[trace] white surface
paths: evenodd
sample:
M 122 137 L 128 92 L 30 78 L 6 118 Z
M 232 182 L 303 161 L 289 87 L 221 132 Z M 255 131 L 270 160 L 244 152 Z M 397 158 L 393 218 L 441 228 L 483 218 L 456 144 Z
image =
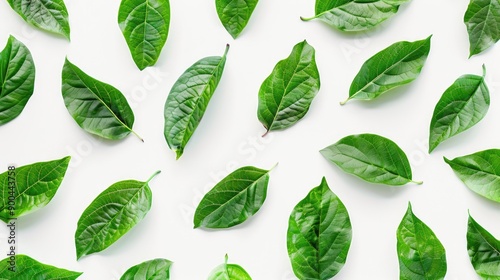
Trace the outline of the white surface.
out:
M 256 280 L 294 280 L 286 249 L 287 222 L 292 209 L 325 175 L 331 188 L 343 200 L 349 211 L 353 227 L 353 240 L 346 265 L 335 279 L 397 279 L 399 271 L 396 250 L 396 230 L 410 200 L 416 214 L 433 229 L 447 250 L 448 270 L 446 280 L 478 279 L 468 259 L 465 238 L 468 209 L 484 227 L 499 237 L 498 214 L 500 206 L 469 191 L 442 160 L 443 155 L 451 158 L 499 146 L 498 120 L 500 116 L 498 92 L 500 72 L 500 47 L 496 46 L 481 55 L 468 59 L 468 36 L 462 19 L 469 1 L 443 0 L 414 1 L 401 7 L 400 12 L 375 31 L 356 35 L 340 33 L 319 22 L 301 22 L 298 16 L 312 16 L 315 1 L 261 1 L 240 38 L 233 40 L 218 19 L 213 0 L 171 1 L 172 17 L 169 38 L 156 67 L 141 72 L 136 68 L 117 24 L 119 1 L 88 0 L 84 1 L 67 0 L 71 27 L 71 43 L 33 28 L 25 23 L 4 1 L 0 1 L 0 46 L 12 34 L 28 46 L 34 57 L 37 72 L 35 93 L 18 119 L 0 127 L 0 167 L 3 171 L 10 164 L 22 165 L 72 155 L 71 166 L 56 196 L 48 206 L 19 220 L 18 239 L 19 251 L 47 264 L 84 272 L 80 279 L 118 279 L 130 266 L 159 256 L 174 261 L 171 273 L 172 279 L 205 279 L 213 268 L 223 262 L 225 253 L 229 253 L 229 262 L 241 264 Z M 305 39 L 316 48 L 322 86 L 307 116 L 292 128 L 259 138 L 264 131 L 256 116 L 258 89 L 277 62 L 288 56 L 294 44 Z M 79 216 L 95 197 L 114 182 L 130 178 L 144 180 L 160 168 L 162 173 L 150 183 L 153 191 L 153 207 L 143 222 L 104 252 L 85 257 L 77 262 L 73 238 Z M 132 135 L 122 141 L 111 143 L 101 141 L 81 130 L 67 112 L 61 96 L 61 69 L 66 56 L 90 75 L 115 86 L 126 95 L 135 113 L 134 129 L 146 140 L 144 144 Z M 226 43 L 231 44 L 224 75 L 203 119 L 180 160 L 168 148 L 163 136 L 163 106 L 172 85 L 185 69 L 202 57 L 222 54 Z M 415 179 L 425 181 L 423 186 L 410 185 L 400 188 L 372 185 L 344 173 L 324 159 L 318 151 L 345 136 L 367 132 L 380 134 L 393 140 L 401 146 L 411 160 Z M 215 231 L 193 230 L 193 211 L 205 192 L 235 168 L 248 165 L 269 168 L 277 162 L 278 166 L 271 174 L 267 201 L 257 215 L 241 226 L 227 230 Z M 421 76 L 413 83 L 371 102 L 350 102 L 341 108 L 338 103 L 347 97 L 350 84 L 363 62 L 377 52 L 397 41 L 423 39 L 433 33 L 431 53 Z M 428 129 L 434 106 L 446 88 L 463 73 L 480 74 L 483 62 L 487 68 L 492 101 L 489 113 L 478 126 L 440 145 L 431 156 L 427 154 Z M 0 227 L 0 252 L 7 251 L 6 230 Z

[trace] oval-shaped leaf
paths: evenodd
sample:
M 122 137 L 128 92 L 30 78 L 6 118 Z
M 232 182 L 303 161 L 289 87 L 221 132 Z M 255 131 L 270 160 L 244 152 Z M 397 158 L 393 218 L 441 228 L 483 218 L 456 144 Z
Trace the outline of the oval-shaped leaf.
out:
M 361 134 L 348 136 L 343 138 L 336 143 L 321 150 L 320 153 L 329 161 L 337 165 L 345 172 L 352 174 L 368 182 L 396 186 L 404 185 L 410 182 L 421 184 L 423 182 L 416 182 L 412 180 L 412 171 L 407 156 L 396 143 L 386 138 L 372 134 Z
M 390 90 L 413 81 L 418 77 L 424 65 L 430 50 L 431 36 L 426 39 L 420 41 L 410 42 L 404 41 L 395 43 L 392 45 L 376 54 L 365 62 L 351 84 L 348 100 L 341 102 L 341 106 L 351 99 L 366 100 L 371 100 Z
M 466 186 L 477 194 L 494 201 L 500 203 L 500 149 L 491 149 L 456 158 L 451 160 L 444 158 L 445 162 L 448 163 L 455 173 Z
M 0 174 L 0 182 L 1 186 L 0 199 L 0 220 L 7 222 L 11 219 L 20 217 L 35 211 L 47 205 L 55 195 L 64 178 L 69 162 L 71 158 L 69 156 L 61 159 L 45 162 L 40 162 L 20 167 Z M 14 205 L 11 204 L 13 199 Z
M 470 49 L 470 57 L 480 53 L 494 45 L 500 38 L 500 4 L 498 0 L 471 0 L 464 16 L 464 21 L 469 35 Z
M 446 90 L 437 104 L 434 111 L 430 126 L 429 147 L 429 154 L 442 142 L 472 127 L 484 118 L 489 108 L 490 102 L 490 97 L 488 88 L 485 82 L 485 69 L 483 65 L 483 76 L 471 75 L 464 75 L 459 78 Z
M 62 73 L 62 94 L 66 107 L 73 118 L 81 128 L 90 133 L 111 140 L 117 140 L 122 139 L 132 133 L 142 140 L 132 129 L 134 121 L 134 114 L 123 94 L 111 85 L 101 82 L 89 76 L 76 66 L 66 59 Z
M 15 255 L 15 263 L 8 257 L 0 261 L 0 279 L 30 280 L 36 279 L 51 280 L 73 280 L 78 278 L 82 273 L 59 268 L 39 262 L 26 255 Z
M 216 9 L 220 20 L 225 28 L 232 37 L 236 39 L 246 26 L 259 0 L 216 0 Z
M 301 17 L 302 21 L 307 21 L 317 19 L 326 23 L 329 25 L 342 31 L 359 31 L 371 29 L 383 22 L 397 13 L 400 5 L 410 0 L 341 0 L 337 1 L 327 0 L 316 0 L 315 15 L 314 17 L 308 18 Z
M 310 106 L 320 87 L 320 79 L 318 70 L 315 59 L 315 49 L 305 41 L 295 45 L 289 57 L 277 63 L 270 76 L 263 82 L 259 91 L 258 118 L 267 130 L 266 135 L 269 131 L 285 129 L 293 125 L 305 116 L 308 111 Z
M 18 13 L 26 22 L 46 31 L 64 36 L 69 40 L 70 38 L 70 28 L 67 10 L 63 0 L 7 0 L 14 11 Z
M 238 169 L 227 176 L 205 195 L 197 207 L 194 217 L 194 227 L 211 228 L 228 228 L 242 223 L 255 214 L 262 206 L 266 198 L 270 170 L 265 170 L 247 166 Z
M 210 274 L 208 278 L 208 280 L 252 280 L 252 279 L 248 273 L 240 266 L 236 264 L 227 264 L 228 258 L 227 254 L 225 257 L 225 263 L 220 265 L 213 270 Z
M 119 10 L 118 21 L 121 30 L 125 38 L 135 63 L 140 70 L 142 70 L 149 66 L 153 66 L 157 61 L 160 55 L 162 49 L 167 40 L 170 22 L 170 7 L 169 0 L 122 0 Z
M 486 230 L 474 220 L 469 213 L 467 236 L 467 247 L 470 260 L 477 274 L 484 280 L 493 280 L 500 279 L 500 241 L 496 239 L 493 235 Z
M 149 185 L 149 181 L 160 172 L 158 171 L 145 182 L 133 180 L 120 181 L 112 185 L 98 195 L 90 205 L 85 210 L 79 219 L 75 236 L 75 242 L 77 254 L 77 259 L 90 254 L 104 250 L 118 240 L 143 219 L 150 210 L 152 202 L 152 193 Z
M 164 135 L 169 148 L 176 152 L 177 159 L 181 157 L 187 144 L 200 122 L 213 95 L 222 76 L 226 60 L 226 56 L 229 49 L 229 45 L 227 45 L 226 50 L 223 56 L 206 57 L 198 61 L 190 67 L 181 75 L 172 88 L 166 101 L 164 113 L 165 120 Z
M 352 238 L 352 229 L 349 215 L 346 208 L 342 202 L 330 189 L 324 177 L 321 183 L 318 187 L 313 188 L 306 197 L 295 206 L 290 216 L 287 237 L 287 243 L 288 253 L 295 275 L 300 279 L 312 279 L 325 280 L 330 279 L 338 273 L 344 265 L 346 261 Z
M 1 85 L 0 92 L 0 125 L 7 123 L 20 115 L 28 101 L 32 95 L 34 90 L 35 74 L 35 66 L 29 49 L 22 43 L 12 36 L 10 36 L 5 47 L 0 54 L 0 81 Z
M 439 280 L 444 279 L 447 271 L 446 253 L 444 247 L 431 229 L 412 212 L 411 204 L 409 204 L 408 209 L 397 230 L 397 251 L 398 255 L 401 280 L 423 280 L 432 279 Z
M 120 279 L 121 280 L 170 280 L 170 269 L 172 262 L 168 260 L 164 259 L 154 259 L 141 263 L 130 268 L 124 273 Z

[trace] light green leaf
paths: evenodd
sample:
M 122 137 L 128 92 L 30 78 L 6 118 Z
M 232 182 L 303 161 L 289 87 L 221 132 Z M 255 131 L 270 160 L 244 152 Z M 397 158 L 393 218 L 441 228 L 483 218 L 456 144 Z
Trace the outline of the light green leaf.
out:
M 457 79 L 445 92 L 437 104 L 434 111 L 430 126 L 429 147 L 429 154 L 442 142 L 472 127 L 484 118 L 489 108 L 490 102 L 489 90 L 485 82 L 485 69 L 483 65 L 483 76 L 471 75 L 464 75 Z
M 35 73 L 35 66 L 30 52 L 25 45 L 12 36 L 10 36 L 4 49 L 0 54 L 0 81 L 1 85 L 0 92 L 0 125 L 7 123 L 20 115 L 34 91 Z
M 166 102 L 164 112 L 165 122 L 164 131 L 164 135 L 168 145 L 177 155 L 177 159 L 181 157 L 188 142 L 201 121 L 210 100 L 213 95 L 222 76 L 226 60 L 226 56 L 229 49 L 229 45 L 227 45 L 226 50 L 223 56 L 206 57 L 198 61 L 190 67 L 181 75 L 172 88 Z
M 395 43 L 376 54 L 365 62 L 351 84 L 348 100 L 341 102 L 341 106 L 351 99 L 366 100 L 370 100 L 374 99 L 388 91 L 413 81 L 418 77 L 424 65 L 430 50 L 431 37 L 420 41 L 412 42 L 408 42 L 404 41 Z
M 469 213 L 467 236 L 467 248 L 471 263 L 473 266 L 477 274 L 484 280 L 496 280 L 500 279 L 500 241 L 495 238 L 492 234 L 487 231 L 473 219 Z
M 307 196 L 294 207 L 289 219 L 289 225 L 287 235 L 287 244 L 288 252 L 294 273 L 300 279 L 310 279 L 325 280 L 330 279 L 336 275 L 342 268 L 346 261 L 352 238 L 352 229 L 349 215 L 346 208 L 340 199 L 330 190 L 325 178 L 323 178 L 320 186 L 312 189 Z
M 304 117 L 308 111 L 310 106 L 320 87 L 320 79 L 318 69 L 316 65 L 314 48 L 304 41 L 295 45 L 289 57 L 278 62 L 270 76 L 262 83 L 259 93 L 258 118 L 267 130 L 266 134 L 270 131 L 285 129 L 293 125 Z
M 39 262 L 26 255 L 15 255 L 15 269 L 12 269 L 10 256 L 0 261 L 0 279 L 19 280 L 73 280 L 78 278 L 82 273 L 59 268 Z
M 145 182 L 133 180 L 128 180 L 115 183 L 109 187 L 96 197 L 92 203 L 86 208 L 79 219 L 75 236 L 75 242 L 77 254 L 77 259 L 93 253 L 102 251 L 117 241 L 143 219 L 150 210 L 152 202 L 152 193 L 148 182 L 161 171 L 158 171 Z
M 464 21 L 469 35 L 470 49 L 470 57 L 480 53 L 491 47 L 493 45 L 500 39 L 500 4 L 498 0 L 471 0 L 464 16 Z
M 259 0 L 216 0 L 216 7 L 219 18 L 226 29 L 235 40 L 246 26 Z
M 167 40 L 170 22 L 170 7 L 169 0 L 122 0 L 119 10 L 118 21 L 121 30 L 126 40 L 133 58 L 138 68 L 142 70 L 149 66 L 153 66 L 157 61 L 160 55 L 162 49 Z
M 210 274 L 208 278 L 208 280 L 252 280 L 252 279 L 248 273 L 240 266 L 236 264 L 227 264 L 228 258 L 227 254 L 225 257 L 225 263 L 220 265 L 213 270 Z
M 123 274 L 120 280 L 170 280 L 170 269 L 172 262 L 168 260 L 164 259 L 154 259 L 141 263 L 130 268 Z

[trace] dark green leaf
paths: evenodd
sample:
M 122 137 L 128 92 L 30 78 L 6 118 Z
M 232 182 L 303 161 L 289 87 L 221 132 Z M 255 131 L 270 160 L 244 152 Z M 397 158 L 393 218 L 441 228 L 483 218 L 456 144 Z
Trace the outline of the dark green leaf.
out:
M 166 42 L 168 35 L 170 20 L 170 7 L 169 0 L 122 0 L 119 10 L 118 21 L 121 30 L 126 40 L 133 58 L 138 68 L 142 70 L 149 66 L 153 66 L 157 61 L 163 47 Z
M 216 7 L 219 18 L 227 31 L 229 32 L 232 37 L 236 39 L 246 26 L 259 0 L 216 0 Z
M 498 0 L 471 0 L 464 16 L 464 21 L 469 35 L 470 49 L 470 57 L 476 54 L 478 54 L 489 48 L 497 42 L 500 38 L 500 4 Z
M 397 186 L 403 185 L 411 182 L 421 184 L 423 182 L 416 182 L 412 180 L 412 171 L 407 156 L 396 143 L 386 138 L 372 134 L 349 135 L 336 143 L 321 150 L 320 153 L 329 161 L 337 165 L 344 171 L 354 175 L 368 182 Z
M 132 129 L 134 121 L 134 114 L 127 101 L 121 92 L 112 86 L 97 80 L 89 76 L 66 59 L 62 74 L 62 93 L 67 109 L 78 125 L 88 132 L 97 135 L 106 139 L 115 140 L 122 139 L 130 134 L 131 132 L 141 139 Z
M 68 19 L 68 13 L 63 0 L 7 0 L 14 11 L 16 11 L 26 22 L 46 31 L 64 36 L 69 40 L 70 38 L 70 27 Z
M 82 273 L 59 268 L 41 263 L 25 255 L 16 255 L 15 260 L 15 273 L 11 267 L 10 258 L 8 257 L 0 261 L 0 279 L 19 280 L 73 280 L 78 278 Z
M 170 280 L 170 269 L 172 262 L 168 260 L 164 259 L 155 259 L 153 260 L 149 260 L 134 266 L 127 270 L 122 276 L 120 280 Z
M 455 158 L 456 159 L 451 160 L 444 158 L 445 162 L 448 163 L 455 173 L 465 184 L 468 188 L 480 195 L 489 199 L 500 203 L 500 149 L 491 149 L 489 150 L 481 151 L 473 154 Z
M 320 186 L 313 188 L 305 198 L 297 204 L 290 215 L 287 236 L 287 247 L 293 270 L 296 276 L 300 279 L 311 279 L 326 280 L 331 278 L 337 274 L 342 268 L 346 261 L 352 238 L 352 229 L 349 215 L 346 208 L 340 199 L 330 190 L 325 178 L 323 178 Z
M 249 166 L 243 167 L 233 172 L 227 176 L 203 197 L 196 210 L 194 218 L 194 227 L 213 228 L 228 228 L 242 223 L 255 214 L 262 206 L 266 198 L 270 170 L 264 170 Z
M 206 57 L 198 61 L 190 67 L 181 75 L 172 88 L 166 101 L 164 113 L 165 120 L 164 135 L 168 145 L 177 155 L 177 159 L 181 157 L 188 142 L 201 121 L 210 100 L 213 95 L 222 76 L 226 60 L 226 56 L 229 49 L 229 45 L 227 45 L 226 50 L 223 56 Z
M 240 266 L 236 264 L 227 264 L 228 258 L 227 254 L 225 257 L 225 263 L 220 265 L 213 270 L 210 274 L 208 278 L 208 280 L 252 280 L 252 279 L 248 273 Z
M 15 171 L 8 171 L 0 174 L 0 182 L 1 186 L 0 199 L 0 219 L 7 223 L 10 219 L 20 217 L 35 211 L 47 205 L 55 195 L 65 175 L 69 162 L 71 158 L 69 156 L 61 159 L 47 162 L 40 162 L 16 168 Z M 15 197 L 14 202 L 14 210 L 11 204 L 12 196 Z M 10 188 L 14 186 L 14 189 Z
M 376 54 L 365 62 L 351 84 L 348 100 L 341 102 L 341 106 L 351 99 L 366 100 L 371 100 L 390 90 L 413 81 L 418 77 L 424 65 L 430 50 L 431 37 L 420 41 L 410 42 L 402 41 L 394 44 Z
M 318 19 L 337 29 L 344 31 L 358 31 L 367 30 L 373 28 L 397 13 L 400 5 L 409 1 L 410 0 L 316 0 L 315 16 L 310 18 L 301 18 L 302 20 L 307 21 L 314 19 Z
M 487 231 L 473 219 L 469 213 L 467 237 L 467 247 L 470 260 L 477 274 L 484 280 L 496 280 L 500 279 L 500 241 Z
M 7 123 L 20 115 L 28 101 L 32 95 L 34 90 L 35 70 L 33 59 L 29 50 L 25 45 L 12 36 L 10 36 L 4 49 L 0 54 L 0 81 L 1 85 L 0 92 L 0 125 Z
M 80 217 L 75 235 L 75 242 L 77 254 L 77 259 L 90 254 L 104 250 L 118 240 L 143 219 L 150 210 L 152 202 L 152 193 L 149 185 L 149 181 L 160 172 L 158 171 L 145 182 L 133 180 L 128 180 L 115 183 L 109 187 L 96 197 L 92 203 L 87 207 Z
M 429 153 L 433 151 L 440 143 L 472 127 L 484 118 L 488 110 L 490 103 L 489 91 L 484 80 L 485 70 L 483 65 L 483 76 L 471 75 L 464 75 L 457 79 L 445 92 L 437 104 L 434 111 L 430 127 L 429 146 Z
M 446 255 L 444 247 L 431 229 L 416 216 L 412 211 L 411 204 L 409 204 L 408 209 L 397 230 L 397 248 L 399 263 L 401 280 L 429 280 L 427 279 L 439 280 L 444 279 L 447 269 Z
M 315 52 L 314 48 L 304 41 L 295 45 L 289 57 L 278 62 L 270 76 L 264 81 L 259 91 L 258 118 L 267 130 L 266 135 L 269 131 L 286 129 L 294 124 L 304 117 L 308 111 L 312 101 L 319 90 L 320 86 L 320 78 L 315 59 Z

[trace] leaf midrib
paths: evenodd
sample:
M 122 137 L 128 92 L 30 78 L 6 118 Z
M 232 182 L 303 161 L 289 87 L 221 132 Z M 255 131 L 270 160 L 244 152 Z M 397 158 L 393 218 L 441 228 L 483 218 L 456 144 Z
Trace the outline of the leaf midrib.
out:
M 479 235 L 481 239 L 485 243 L 496 253 L 500 256 L 500 251 L 495 248 L 483 235 L 483 234 L 476 225 L 478 223 L 474 221 L 473 226 L 475 230 Z M 485 230 L 485 231 L 487 230 L 483 229 L 481 230 Z M 478 253 L 477 251 L 476 255 Z M 494 239 L 496 239 L 495 237 Z

